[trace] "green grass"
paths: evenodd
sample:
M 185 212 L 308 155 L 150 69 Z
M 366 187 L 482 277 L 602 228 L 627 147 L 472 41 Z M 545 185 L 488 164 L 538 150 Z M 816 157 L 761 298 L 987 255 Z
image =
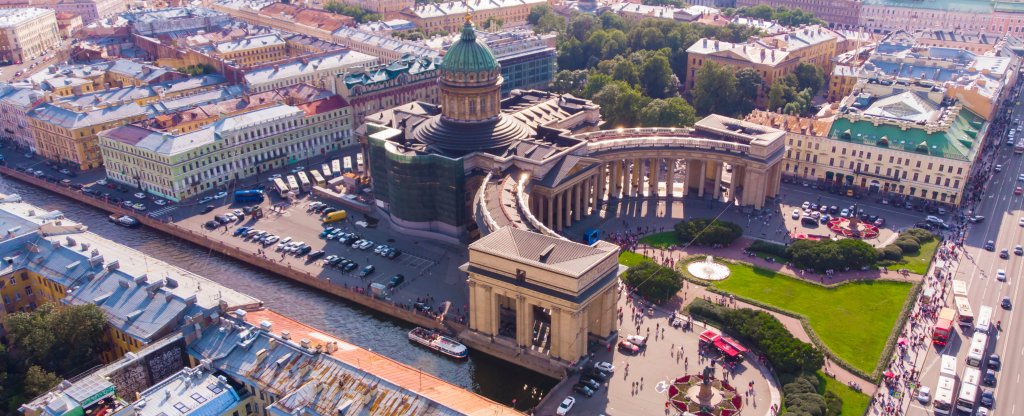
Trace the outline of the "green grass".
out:
M 898 263 L 888 266 L 888 270 L 895 271 L 902 269 L 907 269 L 912 273 L 920 275 L 925 275 L 927 271 L 939 243 L 937 238 L 929 242 L 922 244 L 919 253 L 915 255 L 905 255 Z
M 839 357 L 866 373 L 872 373 L 906 299 L 912 287 L 910 283 L 887 281 L 870 281 L 854 282 L 830 288 L 793 278 L 767 270 L 740 264 L 728 264 L 731 271 L 730 278 L 712 284 L 722 290 L 805 316 L 818 337 Z
M 863 393 L 855 391 L 848 386 L 834 379 L 827 377 L 820 370 L 817 374 L 818 378 L 824 385 L 824 390 L 832 392 L 841 399 L 843 404 L 840 415 L 845 416 L 859 416 L 864 414 L 869 404 L 870 397 Z
M 633 267 L 645 261 L 650 260 L 648 257 L 638 254 L 634 252 L 626 251 L 621 251 L 619 257 L 619 263 L 628 267 Z
M 666 231 L 647 235 L 641 238 L 638 242 L 657 248 L 667 248 L 673 246 L 681 246 L 682 242 L 678 240 L 677 234 L 673 231 Z

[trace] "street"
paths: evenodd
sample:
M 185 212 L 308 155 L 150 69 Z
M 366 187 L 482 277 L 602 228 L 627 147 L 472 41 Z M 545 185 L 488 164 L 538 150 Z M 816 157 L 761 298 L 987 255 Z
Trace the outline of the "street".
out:
M 985 216 L 985 221 L 970 226 L 963 247 L 965 253 L 954 267 L 953 279 L 966 281 L 968 289 L 968 298 L 975 315 L 982 306 L 992 307 L 993 313 L 987 354 L 999 354 L 1002 358 L 1002 367 L 998 372 L 995 394 L 995 402 L 990 414 L 1015 415 L 1018 404 L 1024 409 L 1024 397 L 1012 393 L 1019 389 L 1024 368 L 1024 331 L 1019 330 L 1020 321 L 1013 318 L 1015 314 L 1000 307 L 1000 298 L 1008 295 L 1014 307 L 1021 305 L 1021 287 L 1024 274 L 1024 257 L 1012 254 L 1013 247 L 1024 242 L 1024 228 L 1017 223 L 1024 213 L 1024 197 L 1014 195 L 1014 188 L 1024 185 L 1017 176 L 1024 173 L 1024 158 L 1013 154 L 1012 147 L 1001 142 L 996 151 L 995 163 L 1003 166 L 1002 173 L 991 172 L 986 191 L 974 214 Z M 917 359 L 921 371 L 920 384 L 929 387 L 934 394 L 939 374 L 942 354 L 956 355 L 958 359 L 958 374 L 962 375 L 967 366 L 966 357 L 973 330 L 960 328 L 943 349 L 936 349 L 934 345 L 929 345 L 926 353 Z M 931 404 L 923 405 L 915 400 L 909 400 L 908 415 L 923 415 L 932 413 Z M 999 282 L 995 277 L 998 269 L 1006 270 L 1007 282 Z M 999 250 L 1011 250 L 1010 259 L 999 259 Z M 994 241 L 996 250 L 990 251 L 982 248 L 987 241 Z M 953 295 L 946 295 L 945 302 L 946 307 L 953 307 Z M 1020 118 L 1024 113 L 1018 106 L 1014 111 L 1012 119 Z M 997 321 L 1001 321 L 1001 331 L 994 329 Z M 993 389 L 982 385 L 982 390 Z

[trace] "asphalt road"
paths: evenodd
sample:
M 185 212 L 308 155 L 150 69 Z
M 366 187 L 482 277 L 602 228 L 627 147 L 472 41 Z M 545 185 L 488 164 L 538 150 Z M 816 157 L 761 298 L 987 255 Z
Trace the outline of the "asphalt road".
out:
M 968 232 L 964 247 L 969 256 L 962 256 L 954 278 L 967 282 L 970 303 L 976 317 L 981 306 L 993 307 L 992 328 L 990 333 L 988 354 L 997 353 L 1002 357 L 1002 367 L 998 373 L 995 389 L 995 403 L 989 414 L 1014 416 L 1018 406 L 1024 415 L 1024 395 L 1017 394 L 1021 385 L 1021 374 L 1024 370 L 1024 324 L 1012 310 L 1005 310 L 999 306 L 1002 296 L 1009 296 L 1015 308 L 1021 307 L 1024 300 L 1021 287 L 1024 279 L 1024 257 L 1011 254 L 1015 245 L 1024 244 L 1024 227 L 1018 225 L 1018 220 L 1024 216 L 1024 196 L 1013 195 L 1015 187 L 1024 186 L 1024 182 L 1018 181 L 1018 175 L 1024 174 L 1024 157 L 1013 154 L 1011 147 L 1001 143 L 996 152 L 996 163 L 1004 165 L 1001 173 L 991 172 L 992 176 L 988 184 L 989 189 L 975 213 L 986 218 L 982 223 L 974 224 Z M 934 395 L 939 374 L 941 355 L 948 354 L 958 356 L 958 373 L 962 375 L 966 365 L 966 357 L 973 332 L 969 328 L 966 332 L 961 330 L 942 351 L 931 346 L 922 366 L 921 384 L 930 387 Z M 908 411 L 909 415 L 932 414 L 933 407 L 913 401 Z M 995 277 L 998 269 L 1004 269 L 1008 277 L 1006 282 L 997 281 Z M 995 242 L 995 251 L 984 250 L 983 245 L 990 240 Z M 1001 249 L 1010 249 L 1010 259 L 999 259 Z M 1014 117 L 1024 117 L 1024 109 L 1019 107 L 1014 110 Z M 995 321 L 1002 321 L 1002 331 L 995 331 Z M 946 304 L 952 307 L 952 294 L 946 297 Z

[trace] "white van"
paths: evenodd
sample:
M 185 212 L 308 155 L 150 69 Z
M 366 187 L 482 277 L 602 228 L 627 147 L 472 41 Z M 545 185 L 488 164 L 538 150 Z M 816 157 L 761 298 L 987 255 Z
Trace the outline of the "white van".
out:
M 967 358 L 967 364 L 975 367 L 979 367 L 984 359 L 987 348 L 988 336 L 982 332 L 975 332 L 972 338 Z

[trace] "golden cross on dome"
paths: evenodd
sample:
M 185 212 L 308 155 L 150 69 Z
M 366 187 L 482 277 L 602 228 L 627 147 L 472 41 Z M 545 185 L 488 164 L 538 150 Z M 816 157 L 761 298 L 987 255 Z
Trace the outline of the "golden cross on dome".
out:
M 465 17 L 465 22 L 467 23 L 471 23 L 472 15 L 470 11 L 468 9 L 467 11 Z M 468 8 L 468 4 L 467 7 Z

